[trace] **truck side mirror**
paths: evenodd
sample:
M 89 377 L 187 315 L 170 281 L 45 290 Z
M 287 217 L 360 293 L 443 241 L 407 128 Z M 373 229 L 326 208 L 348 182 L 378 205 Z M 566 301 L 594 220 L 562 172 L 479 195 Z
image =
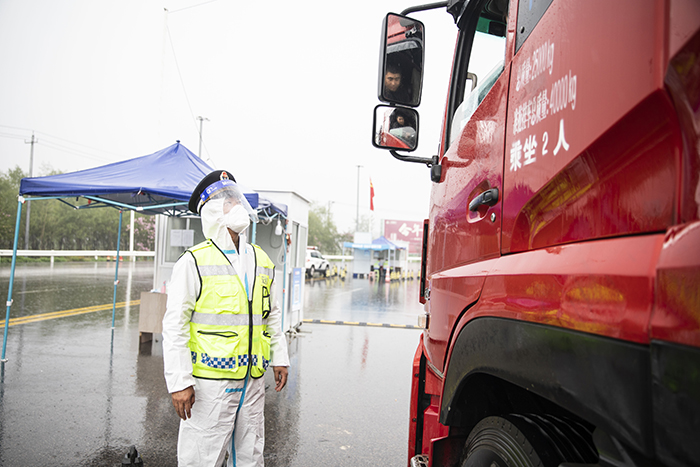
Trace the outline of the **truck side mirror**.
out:
M 373 145 L 378 148 L 399 150 L 411 152 L 415 150 L 418 144 L 418 112 L 414 109 L 403 107 L 397 107 L 382 105 L 375 106 L 373 127 L 374 129 L 372 141 Z
M 388 13 L 383 22 L 382 33 L 382 45 L 380 54 L 378 92 L 379 100 L 388 103 L 416 107 L 420 104 L 424 63 L 424 26 L 422 22 L 393 13 Z

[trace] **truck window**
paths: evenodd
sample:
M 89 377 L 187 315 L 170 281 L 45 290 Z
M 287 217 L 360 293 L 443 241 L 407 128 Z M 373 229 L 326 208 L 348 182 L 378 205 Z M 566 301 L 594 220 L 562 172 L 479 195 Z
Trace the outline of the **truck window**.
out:
M 504 0 L 485 1 L 475 28 L 472 22 L 467 21 L 460 31 L 460 44 L 461 48 L 459 52 L 461 60 L 457 60 L 455 73 L 456 81 L 452 91 L 451 105 L 453 110 L 450 128 L 448 146 L 458 138 L 467 123 L 504 69 L 506 39 L 508 2 Z

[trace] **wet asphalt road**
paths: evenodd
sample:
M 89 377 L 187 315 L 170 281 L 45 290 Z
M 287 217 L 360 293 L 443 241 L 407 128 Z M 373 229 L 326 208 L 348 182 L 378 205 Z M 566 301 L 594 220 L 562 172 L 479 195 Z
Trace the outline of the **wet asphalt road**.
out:
M 138 305 L 117 308 L 114 332 L 111 328 L 114 263 L 56 263 L 52 269 L 49 265 L 18 265 L 15 279 L 12 318 L 66 310 L 78 312 L 89 306 L 110 304 L 104 310 L 9 326 L 7 361 L 0 370 L 0 466 L 117 466 L 130 445 L 136 445 L 147 467 L 176 465 L 177 419 L 162 377 L 162 350 L 160 342 L 138 347 Z M 410 329 L 304 323 L 296 336 L 289 340 L 291 363 L 289 384 L 280 394 L 267 390 L 265 459 L 267 467 L 303 467 L 364 465 L 405 466 L 411 371 L 411 362 L 421 331 Z M 413 325 L 421 308 L 417 301 L 417 281 L 379 285 L 362 279 L 306 281 L 305 286 L 305 318 Z M 136 300 L 152 286 L 152 265 L 148 261 L 120 265 L 117 302 Z M 10 268 L 5 264 L 0 267 L 0 293 L 6 298 Z

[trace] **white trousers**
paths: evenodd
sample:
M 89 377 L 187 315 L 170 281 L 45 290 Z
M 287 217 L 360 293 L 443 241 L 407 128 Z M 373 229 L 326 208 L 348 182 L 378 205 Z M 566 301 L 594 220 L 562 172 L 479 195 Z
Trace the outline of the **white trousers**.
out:
M 246 386 L 245 381 L 212 380 L 196 379 L 195 390 L 195 402 L 192 408 L 190 419 L 180 421 L 178 444 L 178 467 L 263 467 L 265 382 L 263 377 L 257 379 L 249 378 Z M 244 395 L 243 404 L 239 407 L 242 395 Z

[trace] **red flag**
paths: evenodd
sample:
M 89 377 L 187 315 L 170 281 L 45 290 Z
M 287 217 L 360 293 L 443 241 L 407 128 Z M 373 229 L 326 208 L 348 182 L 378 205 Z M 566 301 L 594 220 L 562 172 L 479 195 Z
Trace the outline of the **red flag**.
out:
M 370 210 L 373 211 L 374 211 L 373 197 L 374 197 L 374 190 L 372 182 L 370 177 Z

